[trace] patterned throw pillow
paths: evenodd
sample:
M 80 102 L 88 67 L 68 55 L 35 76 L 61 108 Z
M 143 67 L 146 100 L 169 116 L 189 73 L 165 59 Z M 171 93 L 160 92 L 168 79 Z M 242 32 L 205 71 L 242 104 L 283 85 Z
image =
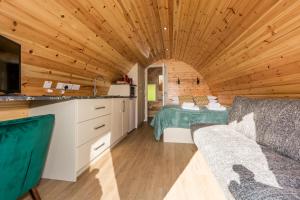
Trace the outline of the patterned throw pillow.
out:
M 209 101 L 207 97 L 208 96 L 195 96 L 194 99 L 195 104 L 199 106 L 203 106 L 208 105 Z
M 193 97 L 191 96 L 179 96 L 179 101 L 180 105 L 184 103 L 184 102 L 189 103 L 194 103 Z

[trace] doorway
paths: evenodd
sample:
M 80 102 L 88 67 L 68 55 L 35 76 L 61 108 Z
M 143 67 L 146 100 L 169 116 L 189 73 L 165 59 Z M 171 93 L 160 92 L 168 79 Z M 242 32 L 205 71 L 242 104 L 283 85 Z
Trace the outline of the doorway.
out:
M 158 65 L 156 66 L 150 66 L 146 68 L 145 75 L 145 82 L 146 80 L 145 88 L 146 92 L 145 105 L 145 120 L 151 122 L 152 119 L 159 110 L 165 105 L 165 101 L 167 93 L 165 90 L 167 82 L 166 70 L 166 66 L 164 65 Z

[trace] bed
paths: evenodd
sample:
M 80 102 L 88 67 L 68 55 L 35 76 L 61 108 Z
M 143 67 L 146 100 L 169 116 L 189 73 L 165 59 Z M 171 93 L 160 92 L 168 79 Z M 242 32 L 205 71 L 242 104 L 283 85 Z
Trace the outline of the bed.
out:
M 159 141 L 163 135 L 163 142 L 188 143 L 193 143 L 192 137 L 190 129 L 193 124 L 205 123 L 206 124 L 226 124 L 227 122 L 228 110 L 222 111 L 215 111 L 209 110 L 204 107 L 197 111 L 183 109 L 178 105 L 167 105 L 162 108 L 155 116 L 151 122 L 151 125 L 154 129 L 154 136 L 157 141 Z

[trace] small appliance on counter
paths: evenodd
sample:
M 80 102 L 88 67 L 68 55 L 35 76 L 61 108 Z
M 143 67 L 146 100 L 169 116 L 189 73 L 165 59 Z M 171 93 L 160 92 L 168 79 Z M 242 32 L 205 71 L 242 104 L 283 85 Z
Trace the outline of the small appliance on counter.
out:
M 124 84 L 112 84 L 110 87 L 109 92 L 108 90 L 108 95 L 115 96 L 126 96 L 135 97 L 136 95 L 135 96 L 136 90 L 135 92 L 136 88 L 136 85 Z

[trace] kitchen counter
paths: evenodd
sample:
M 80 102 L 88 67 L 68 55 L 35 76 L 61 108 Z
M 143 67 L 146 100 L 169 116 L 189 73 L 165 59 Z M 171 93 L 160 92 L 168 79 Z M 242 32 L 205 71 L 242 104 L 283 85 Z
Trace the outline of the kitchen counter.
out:
M 78 99 L 98 99 L 115 98 L 137 98 L 134 96 L 135 97 L 125 96 L 86 96 L 19 96 L 15 95 L 17 96 L 0 96 L 0 102 L 7 101 L 62 101 Z

